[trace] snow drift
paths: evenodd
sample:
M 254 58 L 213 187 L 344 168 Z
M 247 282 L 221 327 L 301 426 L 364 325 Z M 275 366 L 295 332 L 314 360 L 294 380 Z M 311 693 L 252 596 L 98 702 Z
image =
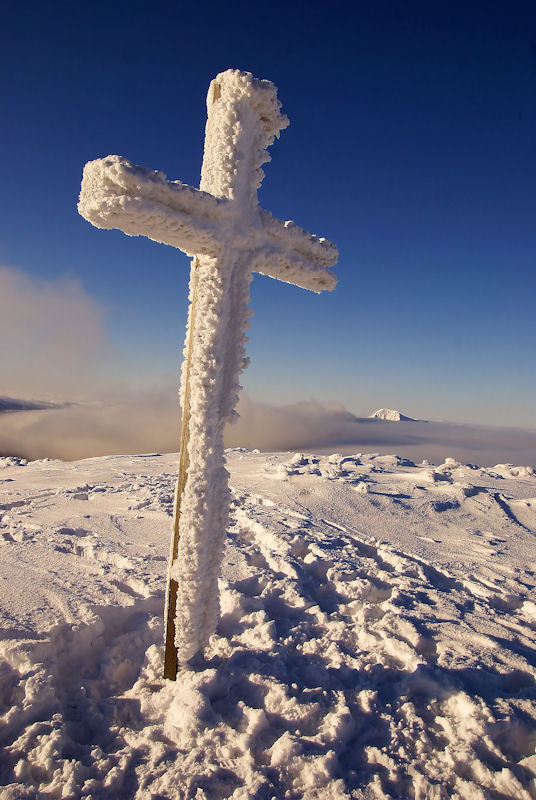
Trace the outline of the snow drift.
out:
M 162 680 L 163 597 L 176 456 L 105 457 L 67 464 L 55 460 L 21 465 L 9 461 L 0 471 L 1 628 L 0 653 L 0 795 L 7 800 L 47 797 L 108 799 L 249 800 L 290 797 L 306 800 L 388 800 L 413 797 L 422 800 L 533 799 L 536 775 L 535 576 L 532 565 L 536 517 L 536 476 L 523 465 L 465 467 L 450 457 L 437 466 L 414 465 L 399 456 L 256 453 L 236 450 L 227 454 L 232 490 L 231 514 L 220 586 L 223 616 L 204 656 L 182 671 L 177 683 Z

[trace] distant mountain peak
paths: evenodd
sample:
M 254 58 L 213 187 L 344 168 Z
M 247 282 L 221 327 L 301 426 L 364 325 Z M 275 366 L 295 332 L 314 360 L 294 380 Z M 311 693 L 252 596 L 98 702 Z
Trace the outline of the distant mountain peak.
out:
M 375 411 L 371 416 L 371 418 L 376 419 L 392 421 L 411 421 L 416 422 L 417 420 L 401 413 L 400 411 L 392 409 L 381 408 Z

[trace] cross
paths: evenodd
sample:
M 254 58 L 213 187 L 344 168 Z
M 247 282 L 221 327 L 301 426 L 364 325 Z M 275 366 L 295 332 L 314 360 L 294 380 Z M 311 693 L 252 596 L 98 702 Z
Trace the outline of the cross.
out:
M 98 228 L 117 228 L 129 235 L 141 235 L 177 248 L 193 257 L 190 277 L 189 310 L 180 391 L 182 426 L 166 598 L 166 634 L 164 676 L 176 680 L 177 668 L 203 649 L 216 627 L 219 613 L 218 581 L 229 512 L 228 474 L 225 468 L 223 433 L 225 423 L 233 419 L 240 386 L 237 379 L 246 366 L 245 345 L 249 315 L 249 287 L 253 271 L 317 292 L 334 289 L 337 280 L 329 268 L 337 262 L 337 247 L 325 239 L 311 235 L 293 223 L 280 221 L 258 205 L 257 191 L 264 176 L 261 166 L 270 159 L 267 149 L 290 122 L 280 111 L 275 84 L 238 70 L 226 70 L 211 82 L 208 93 L 204 156 L 199 190 L 177 181 L 168 181 L 163 173 L 137 166 L 116 155 L 86 163 L 78 208 L 81 215 Z

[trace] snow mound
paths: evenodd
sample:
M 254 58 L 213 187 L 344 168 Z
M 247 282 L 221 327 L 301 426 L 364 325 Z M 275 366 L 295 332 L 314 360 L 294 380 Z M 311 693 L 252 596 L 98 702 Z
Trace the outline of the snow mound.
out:
M 13 456 L 7 456 L 3 457 L 0 457 L 0 468 L 5 468 L 17 466 L 24 466 L 28 463 L 27 459 L 17 457 Z
M 417 420 L 401 413 L 400 411 L 392 409 L 381 408 L 374 412 L 371 416 L 371 418 L 392 421 L 411 421 L 415 422 L 419 420 Z
M 513 478 L 517 477 L 521 478 L 526 477 L 532 477 L 536 475 L 536 471 L 533 467 L 521 465 L 522 466 L 515 466 L 511 464 L 498 464 L 492 469 L 496 472 L 504 476 Z

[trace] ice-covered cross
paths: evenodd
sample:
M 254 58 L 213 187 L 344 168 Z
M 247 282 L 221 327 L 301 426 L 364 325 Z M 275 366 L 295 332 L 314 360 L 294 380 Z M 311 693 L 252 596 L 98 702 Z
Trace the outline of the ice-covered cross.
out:
M 291 222 L 283 222 L 258 206 L 257 191 L 264 176 L 261 165 L 271 159 L 266 151 L 289 121 L 281 112 L 276 87 L 269 81 L 255 79 L 250 73 L 228 69 L 211 82 L 207 98 L 208 115 L 200 190 L 175 181 L 167 181 L 164 173 L 137 166 L 116 155 L 90 162 L 85 166 L 78 209 L 82 216 L 99 228 L 117 228 L 129 235 L 142 235 L 178 248 L 193 257 L 190 281 L 190 303 L 181 379 L 182 430 L 166 603 L 165 676 L 175 680 L 178 663 L 186 662 L 207 643 L 215 629 L 219 612 L 218 581 L 229 510 L 228 474 L 225 468 L 223 436 L 224 423 L 233 419 L 238 398 L 240 373 L 247 365 L 245 346 L 249 312 L 249 287 L 253 271 L 317 292 L 334 289 L 337 280 L 329 268 L 337 262 L 337 247 L 325 239 L 311 235 Z

